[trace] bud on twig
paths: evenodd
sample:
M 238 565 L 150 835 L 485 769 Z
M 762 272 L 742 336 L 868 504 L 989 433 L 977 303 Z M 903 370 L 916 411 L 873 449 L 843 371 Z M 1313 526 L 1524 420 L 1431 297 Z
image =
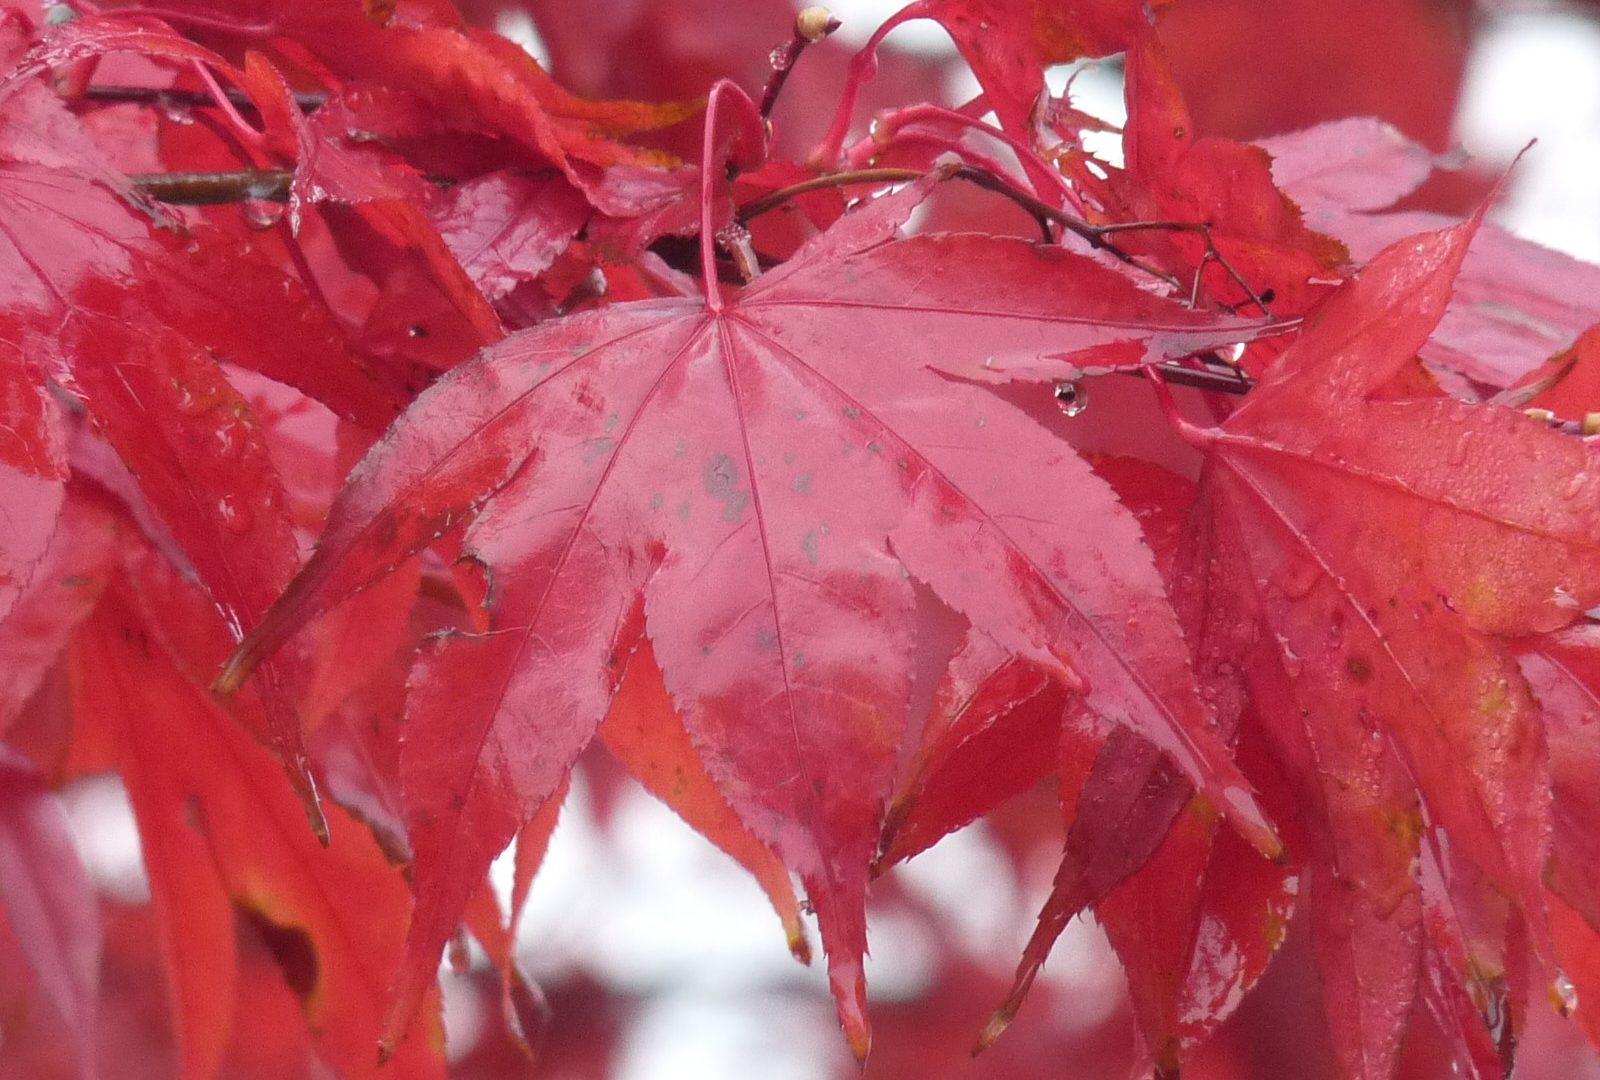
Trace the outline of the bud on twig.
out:
M 796 16 L 795 29 L 798 36 L 813 44 L 828 36 L 839 28 L 841 24 L 826 6 L 814 5 L 802 9 Z

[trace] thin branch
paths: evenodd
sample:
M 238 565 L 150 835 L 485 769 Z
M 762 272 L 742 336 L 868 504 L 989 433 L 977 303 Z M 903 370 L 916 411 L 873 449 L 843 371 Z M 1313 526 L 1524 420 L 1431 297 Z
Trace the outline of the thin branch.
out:
M 759 113 L 764 120 L 769 118 L 793 67 L 801 54 L 810 45 L 819 42 L 837 30 L 843 24 L 824 7 L 814 6 L 802 9 L 796 16 L 790 40 L 773 51 L 770 57 L 772 70 L 759 102 Z
M 269 169 L 204 172 L 183 172 L 136 174 L 129 177 L 135 189 L 145 196 L 160 202 L 177 205 L 217 205 L 251 200 L 288 201 L 293 174 L 291 170 Z
M 211 94 L 194 90 L 118 85 L 92 85 L 84 90 L 82 97 L 89 102 L 109 104 L 123 103 L 172 106 L 195 109 L 219 108 L 218 103 Z M 329 95 L 320 91 L 293 91 L 293 99 L 304 112 L 312 112 L 326 104 Z M 242 112 L 257 112 L 256 106 L 243 92 L 233 88 L 225 88 L 224 94 L 231 105 Z

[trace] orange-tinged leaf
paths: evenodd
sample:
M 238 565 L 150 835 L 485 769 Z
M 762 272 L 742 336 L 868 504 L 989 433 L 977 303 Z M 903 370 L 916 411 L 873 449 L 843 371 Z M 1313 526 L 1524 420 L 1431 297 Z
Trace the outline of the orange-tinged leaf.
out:
M 788 873 L 771 849 L 755 838 L 737 817 L 705 769 L 662 683 L 662 676 L 650 645 L 645 641 L 630 660 L 607 717 L 596 733 L 612 755 L 650 791 L 695 829 L 750 871 L 767 895 L 783 925 L 791 953 L 809 963 L 810 949 Z M 520 857 L 523 837 L 517 839 Z
M 125 584 L 113 589 L 81 632 L 89 677 L 81 681 L 81 722 L 119 725 L 124 772 L 151 854 L 152 892 L 163 902 L 169 976 L 194 1032 L 185 1057 L 198 1069 L 214 1059 L 222 1017 L 203 998 L 220 992 L 212 978 L 232 979 L 232 912 L 238 910 L 256 923 L 305 1011 L 322 1054 L 346 1076 L 443 1076 L 443 1062 L 436 1031 L 416 1030 L 381 1074 L 373 1051 L 410 904 L 404 883 L 360 825 L 336 807 L 329 807 L 330 847 L 319 845 L 266 752 L 247 739 L 173 663 L 157 628 L 178 611 L 167 594 L 186 587 L 148 563 L 143 566 L 136 597 Z

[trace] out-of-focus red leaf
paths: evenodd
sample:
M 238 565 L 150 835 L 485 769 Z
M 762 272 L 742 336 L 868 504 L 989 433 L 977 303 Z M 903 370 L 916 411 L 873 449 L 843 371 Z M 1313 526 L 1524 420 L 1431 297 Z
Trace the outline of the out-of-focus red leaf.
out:
M 232 686 L 294 627 L 475 512 L 468 548 L 492 570 L 490 634 L 438 639 L 414 669 L 402 771 L 411 809 L 419 908 L 396 1024 L 402 1023 L 482 868 L 547 796 L 608 709 L 627 651 L 646 627 L 690 735 L 735 812 L 808 883 L 852 1041 L 863 1049 L 861 899 L 898 748 L 911 672 L 913 591 L 903 566 L 999 643 L 1086 687 L 1089 706 L 1155 741 L 1260 848 L 1277 847 L 1242 778 L 1206 728 L 1177 628 L 1135 525 L 1083 462 L 986 392 L 931 371 L 917 342 L 932 332 L 954 349 L 1020 358 L 1120 341 L 1230 339 L 1242 324 L 1175 308 L 1071 253 L 976 237 L 890 238 L 927 186 L 923 184 L 843 219 L 803 255 L 731 299 L 622 304 L 523 334 L 446 377 L 356 470 L 311 564 L 286 594 L 270 624 L 241 649 L 220 683 Z M 928 274 L 925 269 L 963 261 L 963 275 Z M 1120 553 L 1115 567 L 1095 555 L 1108 546 Z M 1034 492 L 1061 493 L 1040 507 Z
M 1408 136 L 1438 150 L 1448 149 L 1454 138 L 1452 121 L 1474 18 L 1469 0 L 1357 0 L 1332 7 L 1313 0 L 1184 0 L 1162 11 L 1160 25 L 1179 82 L 1201 132 L 1227 138 L 1255 139 L 1350 116 L 1374 116 L 1395 125 Z
M 11 509 L 0 521 L 0 618 L 6 617 L 26 589 L 37 564 L 45 556 L 64 497 L 63 482 L 66 478 L 65 443 L 58 407 L 50 399 L 36 367 L 4 330 L 0 330 L 0 504 Z
M 662 674 L 647 640 L 631 658 L 598 736 L 617 760 L 647 788 L 696 830 L 750 871 L 767 895 L 782 922 L 791 953 L 809 963 L 810 949 L 788 872 L 769 847 L 754 837 L 737 817 L 705 768 L 662 682 Z
M 65 647 L 72 628 L 91 611 L 112 569 L 119 528 L 112 516 L 92 498 L 79 491 L 62 508 L 61 522 L 36 568 L 31 582 L 9 615 L 0 620 L 0 654 L 7 659 L 0 671 L 0 733 L 6 730 Z
M 1336 235 L 1337 218 L 1328 213 L 1330 208 L 1362 212 L 1385 210 L 1416 189 L 1433 171 L 1433 155 L 1389 124 L 1374 117 L 1353 117 L 1326 122 L 1306 129 L 1261 140 L 1259 146 L 1269 154 L 1274 182 L 1301 206 L 1310 225 Z
M 1600 795 L 1592 781 L 1600 767 L 1600 630 L 1591 624 L 1531 642 L 1521 656 L 1522 667 L 1543 710 L 1553 792 L 1552 860 L 1549 873 L 1550 888 L 1593 925 L 1600 929 Z
M 71 1029 L 79 1078 L 99 1076 L 96 1061 L 101 928 L 97 894 L 76 852 L 66 816 L 56 796 L 28 763 L 0 746 L 0 902 L 5 908 L 5 917 L 47 1000 Z
M 147 854 L 153 892 L 162 912 L 169 975 L 186 1022 L 185 1062 L 202 1071 L 225 1044 L 231 995 L 224 989 L 234 978 L 232 920 L 235 909 L 252 920 L 311 1022 L 321 1052 L 346 1076 L 379 1076 L 374 1048 L 409 906 L 405 884 L 357 823 L 333 806 L 328 812 L 332 846 L 320 847 L 266 753 L 248 740 L 173 663 L 158 632 L 189 605 L 173 606 L 172 594 L 186 587 L 152 564 L 143 566 L 136 596 L 125 586 L 115 587 L 80 633 L 80 664 L 93 675 L 79 680 L 78 723 L 112 726 Z M 418 1030 L 400 1046 L 382 1076 L 443 1076 L 437 1031 Z M 222 995 L 223 1005 L 207 1005 L 207 995 Z
M 1440 323 L 1420 352 L 1432 369 L 1459 373 L 1476 383 L 1494 388 L 1507 387 L 1571 344 L 1600 318 L 1600 268 L 1518 238 L 1491 223 L 1481 228 L 1455 282 L 1453 295 Z M 1391 135 L 1356 121 L 1270 139 L 1264 145 L 1287 166 L 1279 178 L 1285 192 L 1303 207 L 1311 226 L 1344 240 L 1357 264 L 1369 262 L 1383 249 L 1416 233 L 1448 227 L 1454 219 L 1422 211 L 1370 214 L 1347 200 L 1366 202 L 1397 187 L 1420 163 L 1422 148 L 1394 148 Z M 1330 160 L 1324 152 L 1329 141 L 1353 137 L 1350 155 Z M 1384 163 L 1380 172 L 1391 180 L 1374 188 L 1365 164 L 1375 157 Z M 1321 169 L 1306 169 L 1311 162 L 1323 162 Z
M 1600 324 L 1583 332 L 1570 347 L 1559 352 L 1540 368 L 1530 372 L 1513 388 L 1513 392 L 1525 389 L 1531 397 L 1518 394 L 1518 402 L 1547 409 L 1565 418 L 1586 422 L 1589 413 L 1600 413 Z

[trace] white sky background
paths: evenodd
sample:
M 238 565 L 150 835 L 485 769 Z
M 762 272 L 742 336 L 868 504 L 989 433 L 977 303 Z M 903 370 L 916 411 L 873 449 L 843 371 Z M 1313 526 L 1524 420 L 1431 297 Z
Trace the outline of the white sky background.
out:
M 640 790 L 624 795 L 607 834 L 597 826 L 584 785 L 576 782 L 524 920 L 525 961 L 536 976 L 581 964 L 621 990 L 650 995 L 619 1053 L 619 1080 L 821 1080 L 838 1075 L 846 1053 L 826 995 L 820 954 L 809 971 L 790 958 L 777 920 L 750 876 Z M 1481 36 L 1470 65 L 1457 134 L 1465 149 L 1492 162 L 1506 162 L 1532 137 L 1540 140 L 1518 169 L 1500 221 L 1527 238 L 1600 263 L 1600 24 L 1573 15 L 1526 13 L 1500 18 Z M 949 838 L 904 868 L 914 890 L 949 915 L 963 949 L 1014 965 L 1054 867 L 1039 866 L 1021 896 L 980 825 Z M 107 892 L 125 901 L 145 895 L 131 818 L 116 780 L 85 781 L 66 794 L 90 869 Z M 922 940 L 914 923 L 889 919 L 873 922 L 868 976 L 875 998 L 913 997 L 929 977 L 937 943 Z M 1057 948 L 1045 976 L 1072 985 L 1083 1001 L 1103 1000 L 1121 979 L 1103 939 L 1093 927 L 1076 923 Z M 1075 82 L 1076 105 L 1118 122 L 1123 118 L 1120 77 L 1113 69 L 1095 65 Z M 857 45 L 904 0 L 833 0 L 843 40 Z M 446 977 L 447 1017 L 454 1051 L 470 1045 L 479 1019 Z M 902 26 L 891 38 L 900 47 L 948 54 L 953 51 L 943 32 L 926 22 Z M 529 22 L 511 20 L 500 29 L 540 52 Z M 949 91 L 952 102 L 969 98 L 977 86 L 968 77 Z M 504 859 L 495 872 L 508 887 L 511 867 Z

